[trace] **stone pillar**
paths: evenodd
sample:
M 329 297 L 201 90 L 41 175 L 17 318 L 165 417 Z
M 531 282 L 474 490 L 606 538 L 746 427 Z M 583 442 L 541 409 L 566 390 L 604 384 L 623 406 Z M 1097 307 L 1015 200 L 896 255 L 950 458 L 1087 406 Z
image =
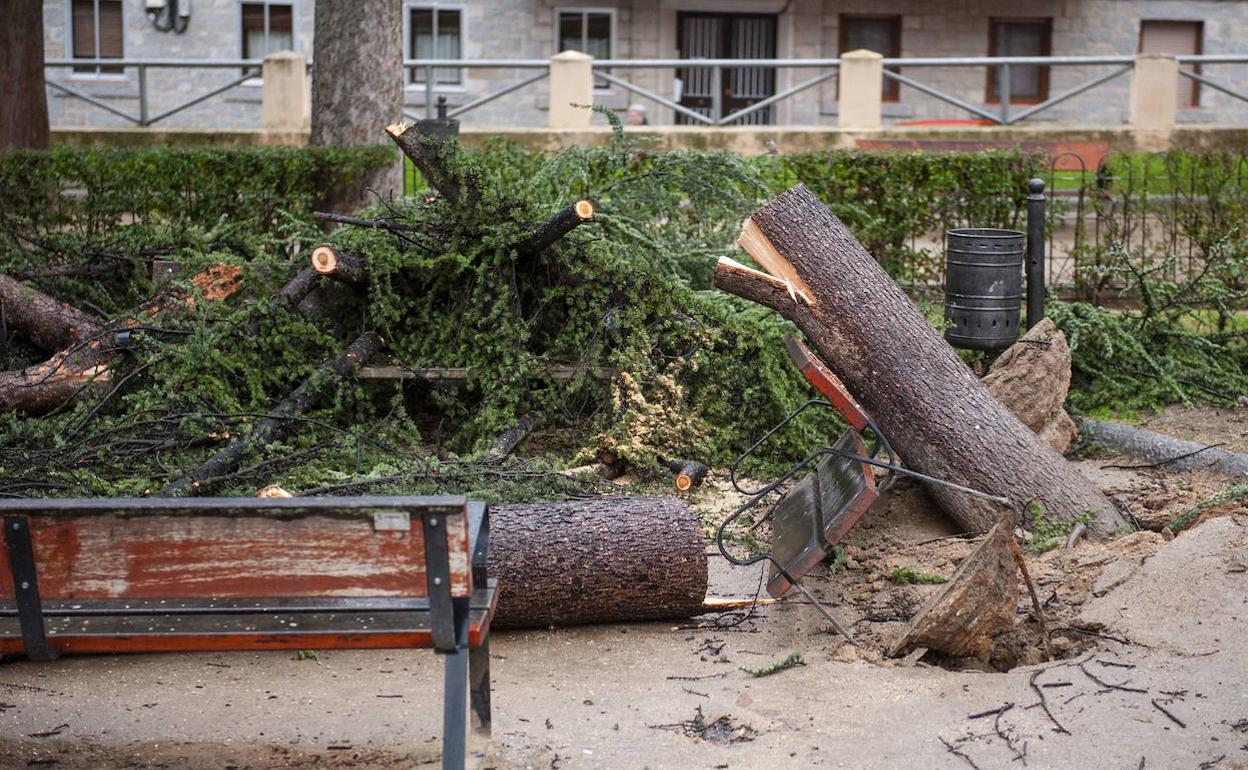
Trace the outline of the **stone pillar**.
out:
M 550 58 L 549 115 L 549 127 L 555 129 L 586 129 L 590 127 L 593 114 L 586 106 L 576 107 L 571 105 L 592 105 L 594 100 L 593 93 L 592 57 L 578 51 L 568 49 Z
M 1130 93 L 1130 127 L 1138 132 L 1167 132 L 1174 128 L 1177 114 L 1179 66 L 1176 57 L 1165 55 L 1143 54 L 1135 57 Z
M 844 53 L 840 57 L 838 111 L 838 128 L 870 130 L 882 128 L 883 57 L 875 52 L 861 49 Z
M 285 51 L 266 55 L 262 67 L 263 85 L 262 89 L 261 124 L 264 131 L 283 132 L 295 132 L 308 131 L 310 124 L 310 103 L 306 56 L 300 53 Z

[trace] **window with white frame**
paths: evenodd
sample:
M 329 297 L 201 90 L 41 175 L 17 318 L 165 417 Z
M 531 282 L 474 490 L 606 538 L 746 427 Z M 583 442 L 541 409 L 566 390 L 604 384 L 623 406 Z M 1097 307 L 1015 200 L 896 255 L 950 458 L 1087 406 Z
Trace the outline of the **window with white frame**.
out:
M 88 59 L 124 58 L 122 0 L 70 0 L 70 14 L 72 57 Z M 75 74 L 122 74 L 123 68 L 119 66 L 83 66 L 72 68 Z
M 556 41 L 556 53 L 568 50 L 575 50 L 589 55 L 596 59 L 611 59 L 614 49 L 614 24 L 615 10 L 610 8 L 561 8 L 557 10 Z M 595 78 L 595 88 L 603 89 L 609 85 L 604 81 Z
M 407 8 L 408 26 L 407 56 L 411 59 L 461 59 L 463 47 L 462 41 L 463 23 L 461 9 L 411 6 Z M 462 85 L 462 76 L 460 68 L 443 68 L 432 69 L 434 85 L 457 86 Z M 410 83 L 425 85 L 427 68 L 417 67 L 410 72 Z

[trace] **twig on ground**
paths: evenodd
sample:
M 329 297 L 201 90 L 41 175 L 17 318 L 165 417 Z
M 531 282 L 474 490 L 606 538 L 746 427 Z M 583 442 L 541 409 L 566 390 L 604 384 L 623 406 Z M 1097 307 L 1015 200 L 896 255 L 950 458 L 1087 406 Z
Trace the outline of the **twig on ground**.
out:
M 1163 706 L 1161 704 L 1158 699 L 1151 699 L 1151 704 L 1171 721 L 1173 722 L 1181 728 L 1186 729 L 1186 724 Z
M 1055 731 L 1061 733 L 1069 735 L 1071 734 L 1055 717 L 1050 709 L 1045 695 L 1041 687 L 1036 684 L 1036 680 L 1042 671 L 1038 670 L 1033 672 L 1029 679 L 1029 685 L 1033 691 L 1037 694 L 1040 706 L 1055 727 Z
M 1085 664 L 1081 662 L 1078 666 L 1090 679 L 1102 687 L 1108 689 L 1139 693 L 1147 693 L 1149 690 L 1110 683 L 1097 677 L 1089 671 Z
M 976 770 L 982 770 L 971 758 L 969 755 L 956 749 L 952 744 L 942 737 L 938 738 L 946 748 L 948 752 L 964 760 L 968 765 Z

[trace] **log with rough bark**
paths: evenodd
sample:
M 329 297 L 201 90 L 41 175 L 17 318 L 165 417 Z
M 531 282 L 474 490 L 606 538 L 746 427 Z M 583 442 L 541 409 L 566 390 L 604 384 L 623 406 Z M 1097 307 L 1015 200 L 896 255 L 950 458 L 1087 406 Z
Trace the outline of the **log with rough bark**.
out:
M 516 245 L 517 253 L 521 260 L 528 259 L 541 253 L 561 238 L 580 225 L 592 219 L 595 211 L 593 203 L 588 200 L 579 200 L 561 211 Z
M 330 244 L 319 244 L 310 254 L 311 269 L 317 274 L 345 283 L 356 285 L 367 285 L 369 280 L 367 264 L 363 258 L 343 252 Z
M 161 497 L 195 496 L 208 493 L 233 473 L 247 457 L 266 445 L 281 440 L 293 430 L 296 418 L 309 410 L 349 373 L 358 366 L 364 363 L 381 349 L 383 341 L 375 332 L 369 331 L 360 335 L 339 356 L 324 363 L 298 386 L 284 401 L 274 407 L 269 416 L 259 421 L 251 431 L 220 450 L 188 474 L 166 486 L 160 493 Z
M 766 273 L 721 257 L 714 276 L 715 286 L 773 309 L 799 326 L 816 350 L 878 422 L 907 465 L 923 473 L 1010 499 L 1020 516 L 1029 504 L 1039 505 L 1048 520 L 1073 520 L 1091 514 L 1100 533 L 1111 532 L 1124 523 L 1110 501 L 994 398 L 911 301 L 844 226 L 804 185 L 797 185 L 749 217 L 738 241 Z M 940 505 L 967 531 L 986 532 L 1000 519 L 1000 505 L 932 484 L 929 489 Z
M 500 591 L 495 627 L 543 627 L 592 623 L 683 618 L 702 613 L 707 585 L 706 542 L 689 507 L 671 497 L 639 498 L 606 498 L 574 502 L 502 506 L 491 510 L 488 563 L 491 576 L 498 579 Z
M 510 454 L 527 438 L 529 434 L 541 421 L 541 416 L 536 413 L 527 413 L 518 420 L 517 424 L 500 434 L 492 441 L 487 453 L 494 458 L 503 458 Z
M 1094 443 L 1137 459 L 1137 467 L 1184 471 L 1202 470 L 1233 477 L 1248 476 L 1248 454 L 1228 450 L 1219 446 L 1179 439 L 1142 428 L 1087 418 L 1079 418 L 1078 425 L 1085 437 Z
M 695 460 L 674 459 L 663 463 L 674 475 L 673 482 L 676 489 L 681 492 L 686 492 L 701 485 L 709 472 L 709 467 L 705 464 Z
M 217 301 L 232 295 L 241 285 L 242 271 L 236 267 L 217 263 L 191 279 L 194 291 L 189 293 L 179 288 L 170 288 L 123 318 L 85 329 L 80 325 L 83 318 L 90 320 L 84 313 L 42 295 L 40 300 L 31 303 L 38 309 L 27 308 L 19 314 L 23 320 L 45 325 L 23 331 L 30 338 L 35 335 L 46 341 L 63 338 L 70 344 L 47 361 L 19 371 L 0 372 L 0 412 L 19 411 L 34 415 L 44 414 L 67 403 L 92 386 L 108 382 L 110 375 L 109 364 L 116 345 L 114 339 L 117 332 L 138 327 L 165 312 L 183 311 L 192 307 L 198 300 Z M 18 284 L 16 297 L 32 296 L 32 290 Z
M 58 351 L 87 339 L 97 332 L 100 324 L 87 313 L 69 304 L 51 297 L 36 289 L 8 276 L 0 275 L 0 316 L 5 330 L 17 333 L 40 349 L 48 351 Z

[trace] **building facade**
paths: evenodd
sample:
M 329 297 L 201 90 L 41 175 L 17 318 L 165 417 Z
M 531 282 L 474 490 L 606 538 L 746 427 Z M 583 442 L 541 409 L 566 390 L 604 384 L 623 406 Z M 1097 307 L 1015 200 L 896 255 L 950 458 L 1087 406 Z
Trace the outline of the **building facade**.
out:
M 601 59 L 775 58 L 780 59 L 835 59 L 844 51 L 865 48 L 891 58 L 1005 56 L 1131 56 L 1139 53 L 1248 54 L 1248 0 L 1035 0 L 1022 6 L 995 0 L 499 0 L 393 0 L 403 4 L 402 38 L 407 59 L 547 59 L 559 50 L 577 49 Z M 314 0 L 181 0 L 184 30 L 159 30 L 146 10 L 152 0 L 44 0 L 46 58 L 95 58 L 237 60 L 288 49 L 312 55 Z M 260 121 L 260 80 L 254 79 L 160 121 L 162 127 L 257 128 Z M 1127 120 L 1129 73 L 1034 116 L 1034 122 L 1115 126 Z M 722 114 L 731 113 L 819 74 L 819 69 L 727 67 L 718 82 Z M 986 67 L 907 67 L 900 73 L 994 113 L 1001 108 L 1001 71 Z M 243 76 L 242 70 L 150 68 L 145 75 L 149 115 L 155 115 Z M 1115 66 L 1013 66 L 1009 75 L 1010 110 L 1019 111 L 1112 70 Z M 617 68 L 610 73 L 702 113 L 711 110 L 715 81 L 708 69 Z M 88 94 L 126 113 L 139 114 L 137 69 L 80 67 L 48 69 L 49 79 Z M 837 120 L 837 81 L 835 77 L 758 112 L 744 122 L 833 126 Z M 542 80 L 463 115 L 465 124 L 515 127 L 547 125 L 547 84 Z M 973 119 L 967 112 L 886 77 L 883 94 L 885 122 L 898 124 Z M 455 107 L 533 74 L 529 71 L 444 68 L 433 71 L 433 92 Z M 1241 123 L 1248 120 L 1248 103 L 1181 77 L 1178 120 L 1182 123 Z M 132 123 L 80 99 L 50 88 L 49 107 L 53 126 L 126 126 Z M 595 99 L 622 112 L 630 103 L 645 103 L 650 124 L 689 121 L 614 84 L 599 81 Z M 1240 91 L 1248 90 L 1248 64 L 1200 64 L 1200 73 Z M 405 72 L 409 111 L 422 113 L 426 100 L 425 68 Z

